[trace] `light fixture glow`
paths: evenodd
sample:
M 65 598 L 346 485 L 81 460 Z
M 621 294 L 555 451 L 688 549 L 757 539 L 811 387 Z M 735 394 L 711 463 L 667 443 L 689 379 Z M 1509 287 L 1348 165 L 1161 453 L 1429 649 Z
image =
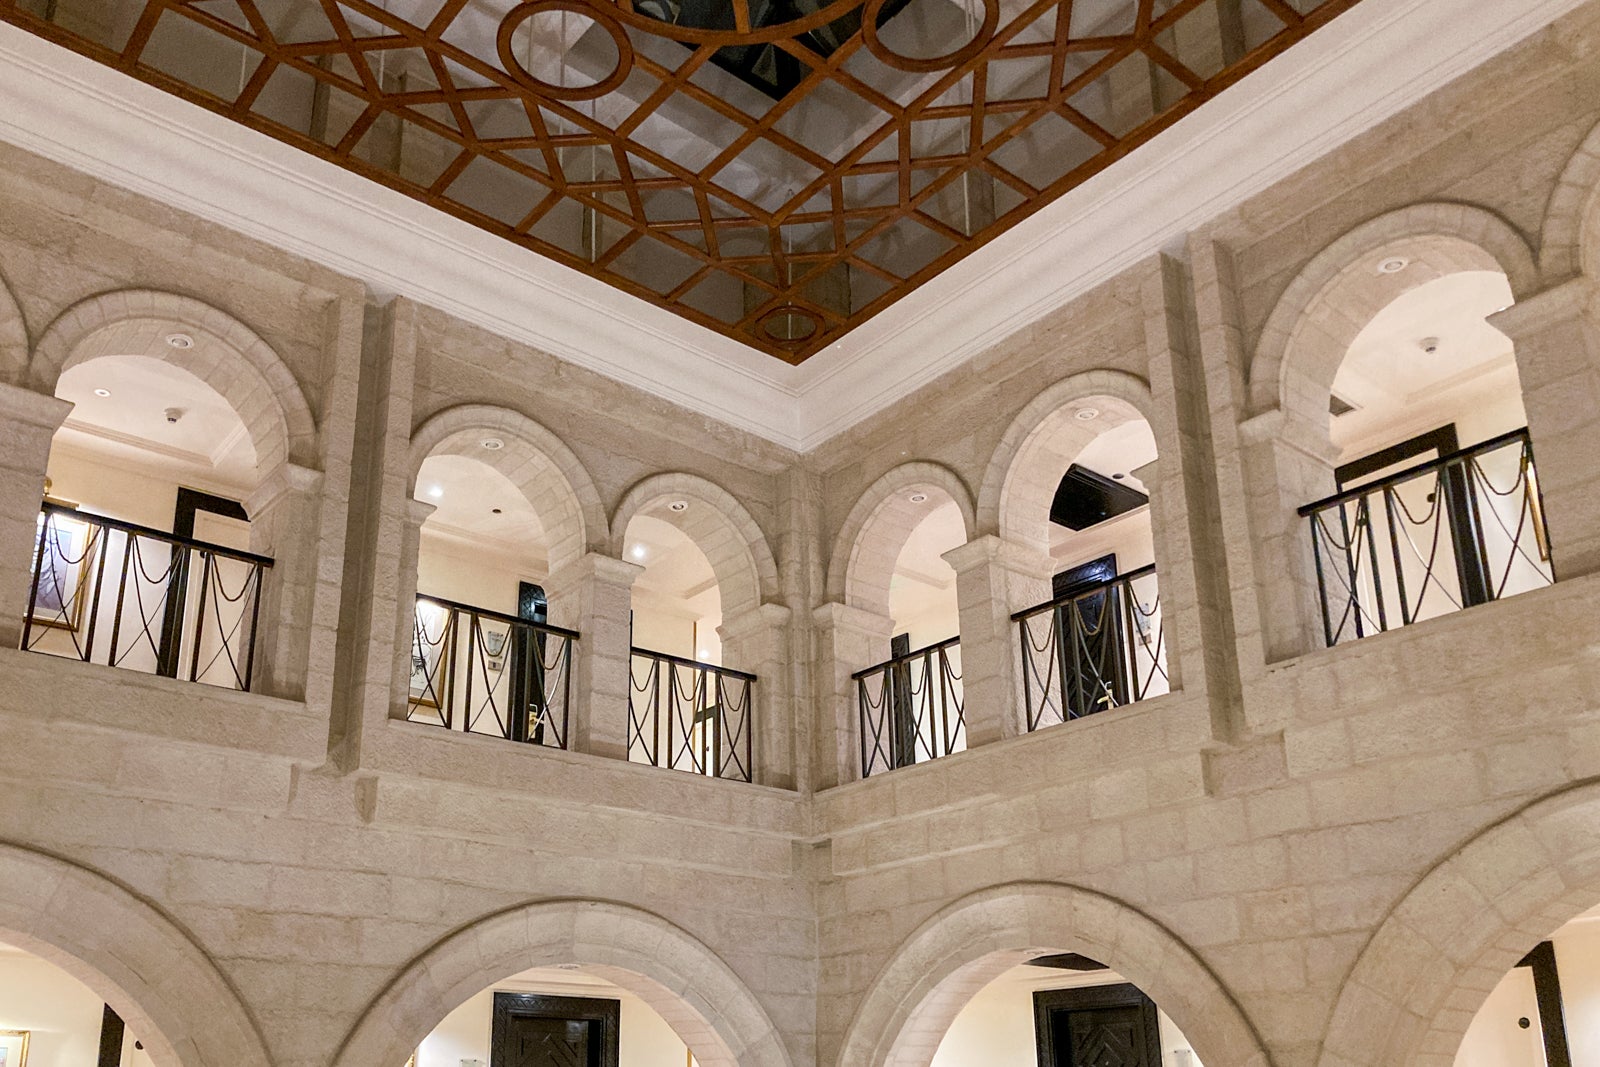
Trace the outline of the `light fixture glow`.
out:
M 434 485 L 428 489 L 428 494 L 431 499 L 440 499 L 444 494 L 442 487 L 437 485 Z
M 112 395 L 110 390 L 103 388 L 97 388 L 93 390 L 95 396 L 102 397 L 109 397 Z
M 677 513 L 682 513 L 688 510 L 689 506 L 688 501 L 679 499 L 670 502 L 668 506 L 670 511 Z
M 637 544 L 632 547 L 631 553 L 632 557 L 637 560 L 641 560 L 645 557 L 646 551 L 644 544 Z

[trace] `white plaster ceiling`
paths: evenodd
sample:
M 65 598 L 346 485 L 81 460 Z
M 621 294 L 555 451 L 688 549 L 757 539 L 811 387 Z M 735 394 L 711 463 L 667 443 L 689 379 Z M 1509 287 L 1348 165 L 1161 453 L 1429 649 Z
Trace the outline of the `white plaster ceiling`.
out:
M 59 379 L 56 395 L 75 405 L 56 439 L 78 450 L 114 456 L 126 463 L 191 481 L 199 480 L 229 488 L 238 496 L 256 484 L 255 453 L 244 424 L 226 400 L 194 375 L 163 361 L 140 355 L 116 355 L 97 358 L 68 368 Z M 168 408 L 180 412 L 176 422 L 167 421 Z
M 931 618 L 948 619 L 951 635 L 955 633 L 957 612 L 954 569 L 941 556 L 967 541 L 965 525 L 958 505 L 952 501 L 936 503 L 930 500 L 928 513 L 912 531 L 897 559 L 890 583 L 889 602 L 891 615 L 902 628 L 915 620 Z
M 1172 247 L 1188 230 L 1285 177 L 1579 5 L 1583 0 L 1368 0 L 1143 146 L 798 367 L 791 367 L 358 177 L 8 26 L 0 26 L 0 91 L 12 104 L 0 113 L 0 138 L 360 278 L 379 294 L 400 293 L 789 447 L 809 450 L 1155 251 Z
M 648 514 L 639 514 L 631 520 L 626 531 L 624 558 L 645 568 L 634 582 L 636 604 L 695 620 L 720 620 L 721 608 L 720 593 L 711 564 L 699 547 L 674 525 Z
M 1507 431 L 1523 424 L 1512 341 L 1485 320 L 1514 302 L 1508 281 L 1498 272 L 1467 271 L 1435 279 L 1407 292 L 1380 311 L 1356 337 L 1336 375 L 1332 392 L 1358 410 L 1331 419 L 1333 440 L 1345 455 L 1363 454 L 1466 417 L 1507 407 L 1515 409 L 1497 417 L 1494 425 Z M 1426 352 L 1423 341 L 1437 339 L 1436 352 Z
M 547 554 L 543 522 L 517 486 L 508 477 L 486 463 L 467 457 L 446 454 L 428 457 L 420 467 L 414 497 L 436 508 L 424 522 L 423 535 L 448 538 L 478 553 L 488 553 L 522 569 L 544 570 Z

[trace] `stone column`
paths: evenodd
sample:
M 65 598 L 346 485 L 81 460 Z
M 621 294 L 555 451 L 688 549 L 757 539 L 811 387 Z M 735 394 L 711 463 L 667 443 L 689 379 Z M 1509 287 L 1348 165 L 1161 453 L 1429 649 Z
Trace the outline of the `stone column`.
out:
M 574 654 L 568 745 L 569 750 L 627 760 L 631 656 L 631 588 L 643 567 L 597 553 L 589 553 L 550 576 L 546 585 L 551 623 L 578 631 L 580 635 Z
M 819 790 L 859 779 L 862 773 L 857 688 L 851 674 L 888 659 L 893 626 L 892 618 L 835 602 L 822 605 L 813 611 L 816 633 L 814 691 L 817 697 L 817 750 L 814 773 Z
M 251 550 L 275 560 L 263 577 L 254 652 L 252 691 L 292 699 L 303 699 L 313 667 L 319 678 L 331 677 L 334 663 L 333 634 L 324 635 L 324 647 L 312 648 L 311 619 L 315 589 L 320 578 L 317 540 L 321 503 L 322 473 L 286 461 L 271 472 L 244 504 L 251 526 Z M 325 577 L 336 584 L 342 577 L 336 564 L 335 573 Z
M 788 668 L 790 657 L 789 607 L 770 602 L 722 624 L 717 630 L 722 640 L 722 664 L 757 675 L 751 711 L 753 781 L 786 789 L 795 788 L 793 703 Z
M 1011 614 L 1050 600 L 1054 562 L 1047 553 L 986 534 L 943 555 L 956 572 L 963 688 L 963 705 L 968 748 L 972 748 L 1022 734 L 1027 730 L 1019 640 Z
M 69 402 L 21 388 L 0 384 L 0 647 L 18 648 L 31 590 L 31 579 L 38 546 L 38 522 L 52 440 L 73 406 Z
M 398 576 L 395 586 L 395 596 L 398 607 L 394 637 L 390 687 L 389 714 L 391 718 L 406 719 L 409 713 L 411 658 L 416 637 L 416 602 L 419 592 L 419 573 L 421 530 L 428 517 L 436 510 L 436 505 L 409 498 L 406 502 L 405 522 L 401 530 Z
M 1258 593 L 1261 610 L 1262 636 L 1268 663 L 1322 649 L 1326 641 L 1309 521 L 1300 517 L 1297 509 L 1334 493 L 1336 482 L 1333 473 L 1337 454 L 1327 434 L 1277 410 L 1247 420 L 1239 426 L 1245 488 L 1258 571 L 1265 578 Z
M 1523 301 L 1488 320 L 1512 339 L 1550 539 L 1552 563 L 1558 579 L 1568 579 L 1600 571 L 1600 434 L 1600 293 L 1594 280 L 1583 276 Z

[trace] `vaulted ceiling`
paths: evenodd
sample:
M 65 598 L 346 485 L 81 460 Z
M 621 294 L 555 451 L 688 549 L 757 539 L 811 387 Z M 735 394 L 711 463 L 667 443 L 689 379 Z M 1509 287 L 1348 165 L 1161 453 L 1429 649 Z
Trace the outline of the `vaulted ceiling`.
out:
M 0 0 L 1 18 L 425 202 L 793 364 L 800 361 L 1129 151 L 1359 0 L 530 0 Z

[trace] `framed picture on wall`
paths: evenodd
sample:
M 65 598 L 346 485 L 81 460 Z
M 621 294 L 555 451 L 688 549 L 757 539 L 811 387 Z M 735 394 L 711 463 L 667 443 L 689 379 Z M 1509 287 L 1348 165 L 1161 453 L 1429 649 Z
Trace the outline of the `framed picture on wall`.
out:
M 40 514 L 35 544 L 34 573 L 37 581 L 30 606 L 30 617 L 33 625 L 77 631 L 83 623 L 90 563 L 96 552 L 99 528 L 81 520 L 57 512 Z M 43 547 L 42 559 L 38 550 L 42 541 Z
M 505 668 L 505 652 L 510 632 L 509 625 L 491 623 L 484 623 L 480 629 L 487 671 L 497 675 Z
M 0 1030 L 0 1067 L 26 1067 L 30 1032 L 23 1030 Z
M 452 614 L 444 606 L 425 600 L 418 600 L 416 608 L 413 646 L 410 661 L 409 699 L 412 704 L 435 708 L 440 707 L 448 679 L 449 646 L 452 638 Z

